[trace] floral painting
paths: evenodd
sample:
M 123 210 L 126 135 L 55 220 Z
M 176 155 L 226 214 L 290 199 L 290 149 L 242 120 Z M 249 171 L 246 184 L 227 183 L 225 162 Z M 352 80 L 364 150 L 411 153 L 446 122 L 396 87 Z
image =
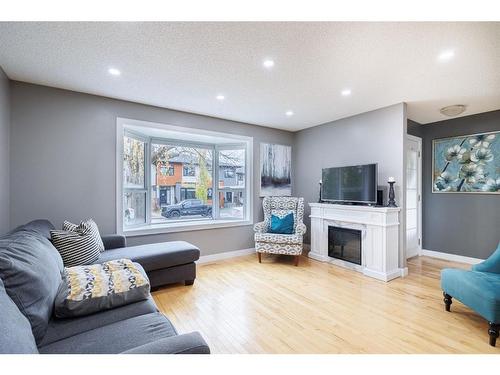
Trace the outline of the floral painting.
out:
M 439 139 L 433 140 L 433 192 L 483 193 L 500 193 L 500 131 L 466 136 Z

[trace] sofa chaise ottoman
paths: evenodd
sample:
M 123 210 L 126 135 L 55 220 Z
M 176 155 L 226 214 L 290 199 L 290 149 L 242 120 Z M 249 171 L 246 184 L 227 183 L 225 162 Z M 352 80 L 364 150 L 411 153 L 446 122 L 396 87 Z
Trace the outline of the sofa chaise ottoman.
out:
M 119 307 L 79 317 L 60 319 L 53 314 L 55 297 L 62 280 L 62 274 L 64 269 L 60 255 L 48 239 L 51 224 L 44 220 L 38 220 L 17 228 L 8 234 L 0 238 L 0 304 L 2 315 L 0 322 L 0 353 L 101 354 L 125 353 L 130 354 L 182 354 L 186 353 L 206 354 L 210 352 L 209 347 L 198 332 L 179 334 L 166 316 L 159 312 L 151 296 L 146 299 Z M 162 263 L 165 269 L 175 268 L 178 262 Z M 110 255 L 113 250 L 108 250 L 102 254 Z M 175 254 L 177 246 L 171 251 Z
M 175 241 L 143 245 L 127 247 L 125 237 L 121 235 L 108 235 L 102 237 L 105 248 L 96 263 L 100 263 L 115 259 L 126 258 L 138 263 L 144 268 L 150 280 L 151 287 L 156 288 L 163 285 L 174 283 L 182 282 L 186 285 L 192 285 L 196 277 L 196 266 L 195 261 L 199 259 L 200 255 L 200 251 L 196 246 L 184 241 Z

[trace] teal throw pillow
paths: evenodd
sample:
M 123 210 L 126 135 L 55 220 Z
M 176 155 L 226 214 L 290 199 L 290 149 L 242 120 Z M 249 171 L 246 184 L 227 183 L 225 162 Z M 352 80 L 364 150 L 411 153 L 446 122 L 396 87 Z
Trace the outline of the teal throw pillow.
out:
M 275 215 L 271 215 L 271 225 L 268 233 L 283 234 L 294 234 L 294 216 L 293 211 L 282 218 Z

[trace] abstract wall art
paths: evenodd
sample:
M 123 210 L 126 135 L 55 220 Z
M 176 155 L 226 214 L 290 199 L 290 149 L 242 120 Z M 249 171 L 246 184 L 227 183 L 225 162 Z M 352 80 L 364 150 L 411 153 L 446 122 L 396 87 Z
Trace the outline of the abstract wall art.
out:
M 264 143 L 260 143 L 260 172 L 261 179 L 260 196 L 291 196 L 291 146 Z

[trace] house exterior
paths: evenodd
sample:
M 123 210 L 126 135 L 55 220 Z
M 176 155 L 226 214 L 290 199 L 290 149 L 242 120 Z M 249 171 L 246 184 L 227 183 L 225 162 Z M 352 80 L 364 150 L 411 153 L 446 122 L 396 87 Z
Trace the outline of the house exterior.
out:
M 200 168 L 198 163 L 183 157 L 177 157 L 170 160 L 166 163 L 159 163 L 155 166 L 151 165 L 152 192 L 153 208 L 159 210 L 165 206 L 178 203 L 183 200 L 196 198 L 196 189 L 200 174 Z M 244 167 L 240 166 L 226 165 L 219 165 L 219 175 L 218 188 L 224 190 L 219 192 L 219 196 L 220 208 L 233 203 L 240 205 L 243 203 L 243 192 L 245 180 L 244 175 Z M 207 194 L 207 202 L 209 205 L 212 201 L 212 188 L 209 188 Z M 208 166 L 209 174 L 211 174 L 211 166 Z M 211 177 L 208 183 L 212 187 Z

